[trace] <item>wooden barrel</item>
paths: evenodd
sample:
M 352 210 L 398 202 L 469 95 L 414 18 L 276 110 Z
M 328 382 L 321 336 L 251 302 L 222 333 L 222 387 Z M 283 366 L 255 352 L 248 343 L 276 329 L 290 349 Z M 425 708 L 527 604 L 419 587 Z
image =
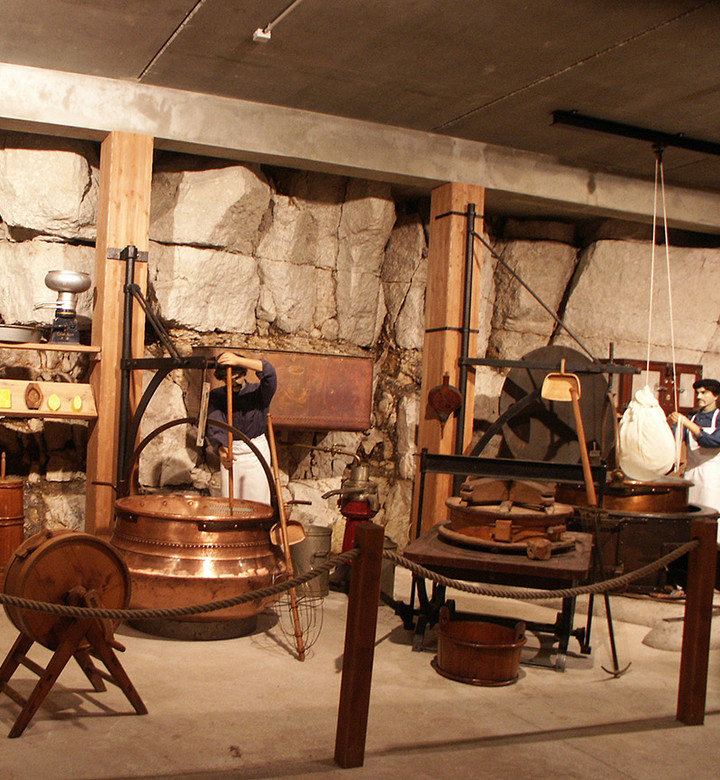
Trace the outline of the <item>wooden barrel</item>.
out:
M 2 477 L 0 481 L 0 572 L 5 569 L 13 553 L 23 541 L 24 537 L 23 479 L 11 477 Z
M 102 607 L 119 610 L 128 606 L 130 599 L 130 579 L 128 571 L 121 557 L 110 544 L 94 536 L 68 529 L 46 530 L 34 535 L 20 545 L 9 560 L 3 582 L 3 593 L 31 600 L 62 604 L 66 603 L 68 593 L 75 588 L 95 592 Z M 11 622 L 22 633 L 51 650 L 56 650 L 68 620 L 60 616 L 6 605 L 5 610 Z

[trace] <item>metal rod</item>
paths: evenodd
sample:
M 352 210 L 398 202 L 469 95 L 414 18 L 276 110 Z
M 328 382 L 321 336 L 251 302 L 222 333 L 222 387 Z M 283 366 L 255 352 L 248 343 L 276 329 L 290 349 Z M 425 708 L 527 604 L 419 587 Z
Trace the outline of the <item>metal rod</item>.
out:
M 279 467 L 273 423 L 271 415 L 267 414 L 268 437 L 271 454 L 271 464 L 273 473 L 275 490 L 277 498 L 278 512 L 280 520 L 281 538 L 287 573 L 289 577 L 294 577 L 294 569 L 291 554 L 286 515 L 282 492 Z M 294 633 L 298 657 L 299 661 L 304 661 L 306 656 L 302 629 L 299 615 L 297 594 L 295 588 L 291 588 L 289 592 Z
M 512 368 L 533 369 L 549 371 L 558 371 L 559 365 L 525 360 L 512 360 L 481 358 L 468 358 L 464 360 L 467 365 L 484 366 L 503 368 Z M 567 371 L 577 374 L 596 374 L 600 373 L 634 375 L 641 373 L 640 369 L 635 366 L 629 366 L 615 364 L 611 361 L 607 363 L 601 363 L 585 364 L 581 366 L 574 366 L 571 361 L 567 361 Z
M 465 420 L 467 405 L 467 387 L 468 367 L 464 360 L 468 358 L 472 304 L 473 267 L 474 247 L 473 237 L 475 233 L 476 207 L 475 203 L 469 203 L 466 212 L 466 244 L 464 280 L 463 320 L 461 337 L 460 384 L 461 403 L 457 413 L 457 426 L 455 440 L 455 454 L 462 454 L 464 450 L 464 440 Z
M 554 320 L 558 325 L 564 329 L 567 333 L 586 353 L 595 363 L 600 362 L 579 339 L 532 289 L 503 259 L 483 237 L 477 233 L 473 233 L 474 237 L 478 239 L 490 252 L 493 257 L 516 279 L 545 310 Z
M 138 248 L 132 245 L 128 245 L 121 251 L 121 259 L 126 261 L 126 277 L 124 289 L 122 346 L 121 378 L 118 429 L 118 456 L 116 468 L 116 484 L 120 484 L 123 479 L 128 450 L 128 430 L 130 398 L 130 388 L 131 370 L 127 364 L 132 357 L 133 301 L 134 265 L 138 255 Z
M 429 453 L 424 447 L 420 455 L 420 474 L 435 473 L 489 476 L 502 479 L 547 480 L 566 483 L 580 483 L 584 481 L 583 468 L 577 464 L 514 459 L 488 458 Z M 590 466 L 590 471 L 595 484 L 602 487 L 606 481 L 607 467 L 603 464 Z M 418 519 L 422 519 L 419 512 Z
M 163 325 L 149 306 L 139 286 L 132 283 L 131 288 L 132 294 L 142 309 L 157 335 L 172 357 L 177 361 L 183 360 L 180 353 L 172 341 L 169 335 Z
M 576 111 L 556 110 L 552 112 L 553 124 L 562 124 L 618 136 L 626 137 L 649 142 L 662 147 L 670 146 L 707 154 L 720 155 L 720 144 L 690 137 L 682 133 L 673 134 L 613 121 L 593 117 L 581 114 Z

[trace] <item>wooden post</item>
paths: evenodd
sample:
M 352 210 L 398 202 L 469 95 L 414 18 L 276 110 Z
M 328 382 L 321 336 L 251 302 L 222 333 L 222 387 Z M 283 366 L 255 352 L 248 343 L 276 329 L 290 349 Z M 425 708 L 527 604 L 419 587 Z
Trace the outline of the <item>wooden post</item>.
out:
M 360 556 L 353 562 L 349 596 L 335 750 L 335 763 L 344 768 L 358 767 L 363 765 L 366 738 L 379 598 L 384 532 L 382 527 L 369 522 L 358 525 L 355 532 L 355 541 L 361 552 Z
M 119 403 L 121 378 L 123 292 L 125 281 L 125 261 L 108 258 L 108 254 L 132 244 L 144 253 L 149 247 L 149 220 L 153 149 L 153 137 L 120 132 L 111 132 L 101 146 L 100 177 L 95 272 L 96 297 L 93 311 L 92 344 L 101 348 L 100 359 L 93 366 L 90 381 L 94 391 L 98 415 L 90 430 L 88 445 L 85 532 L 106 535 L 111 529 L 115 496 L 112 486 L 115 481 L 117 464 Z M 136 303 L 133 318 L 133 356 L 142 357 L 144 346 L 144 313 Z M 147 264 L 139 261 L 136 265 L 135 283 L 145 292 L 147 282 Z M 142 377 L 135 376 L 131 388 L 131 397 L 138 399 Z
M 475 380 L 474 368 L 468 370 L 465 390 L 466 404 L 465 420 L 459 421 L 452 414 L 443 428 L 437 413 L 427 404 L 428 392 L 434 387 L 442 384 L 444 373 L 449 374 L 450 384 L 459 389 L 462 346 L 463 309 L 465 281 L 467 219 L 463 216 L 472 202 L 478 217 L 474 229 L 479 233 L 483 231 L 484 187 L 453 182 L 433 190 L 430 215 L 428 268 L 425 309 L 425 329 L 418 442 L 418 449 L 426 448 L 433 454 L 454 454 L 459 425 L 465 448 L 470 444 L 472 434 Z M 420 532 L 447 519 L 446 499 L 452 494 L 453 476 L 444 474 L 427 474 Z M 472 287 L 469 344 L 469 357 L 476 357 L 479 314 L 480 265 L 483 254 L 481 245 L 476 247 Z M 413 518 L 417 513 L 419 480 L 416 478 L 413 505 Z
M 700 545 L 690 552 L 687 584 L 677 709 L 676 719 L 687 725 L 700 725 L 704 724 L 714 587 L 717 552 L 717 520 L 698 519 L 691 522 L 691 537 L 700 541 Z

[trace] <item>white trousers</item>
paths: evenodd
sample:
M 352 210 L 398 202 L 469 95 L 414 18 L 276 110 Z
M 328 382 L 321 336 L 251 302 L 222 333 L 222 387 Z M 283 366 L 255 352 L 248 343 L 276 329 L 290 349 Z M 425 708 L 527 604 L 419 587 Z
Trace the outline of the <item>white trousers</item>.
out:
M 715 449 L 699 447 L 690 437 L 687 455 L 687 465 L 684 477 L 694 483 L 689 489 L 688 496 L 691 503 L 709 507 L 720 512 L 720 449 Z M 718 542 L 720 542 L 720 523 L 718 529 Z
M 260 502 L 270 505 L 270 488 L 265 471 L 257 456 L 244 441 L 233 440 L 233 498 Z M 270 464 L 270 448 L 265 434 L 251 440 L 262 454 L 269 467 Z M 221 466 L 221 496 L 229 497 L 229 470 Z

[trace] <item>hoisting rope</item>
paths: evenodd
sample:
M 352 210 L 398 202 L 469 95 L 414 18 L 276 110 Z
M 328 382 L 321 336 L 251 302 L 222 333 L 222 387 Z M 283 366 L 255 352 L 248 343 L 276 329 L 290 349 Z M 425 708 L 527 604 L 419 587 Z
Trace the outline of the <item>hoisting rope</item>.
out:
M 0 592 L 0 604 L 33 611 L 79 618 L 91 618 L 140 621 L 161 618 L 168 619 L 206 613 L 272 597 L 304 584 L 329 571 L 339 564 L 351 562 L 360 555 L 360 548 L 354 549 L 336 556 L 317 566 L 311 571 L 265 588 L 245 593 L 239 596 L 209 603 L 173 608 L 139 609 L 115 609 L 80 607 L 30 600 Z M 403 556 L 389 551 L 383 551 L 383 558 L 437 584 L 471 594 L 502 598 L 513 598 L 519 600 L 542 600 L 552 598 L 569 598 L 587 594 L 607 593 L 620 590 L 632 582 L 648 576 L 664 568 L 698 546 L 699 540 L 693 539 L 646 566 L 612 579 L 572 588 L 545 590 L 474 584 L 445 577 L 409 560 Z
M 658 209 L 658 192 L 660 192 L 661 200 L 664 235 L 670 333 L 673 380 L 673 410 L 678 413 L 678 396 L 675 345 L 674 330 L 674 314 L 673 307 L 667 212 L 663 157 L 664 148 L 660 143 L 653 146 L 655 154 L 654 195 L 653 206 L 652 237 L 650 287 L 648 313 L 648 325 L 646 375 L 646 384 L 649 384 L 653 312 L 653 308 Z M 675 430 L 675 458 L 673 470 L 679 469 L 683 428 L 679 423 Z

